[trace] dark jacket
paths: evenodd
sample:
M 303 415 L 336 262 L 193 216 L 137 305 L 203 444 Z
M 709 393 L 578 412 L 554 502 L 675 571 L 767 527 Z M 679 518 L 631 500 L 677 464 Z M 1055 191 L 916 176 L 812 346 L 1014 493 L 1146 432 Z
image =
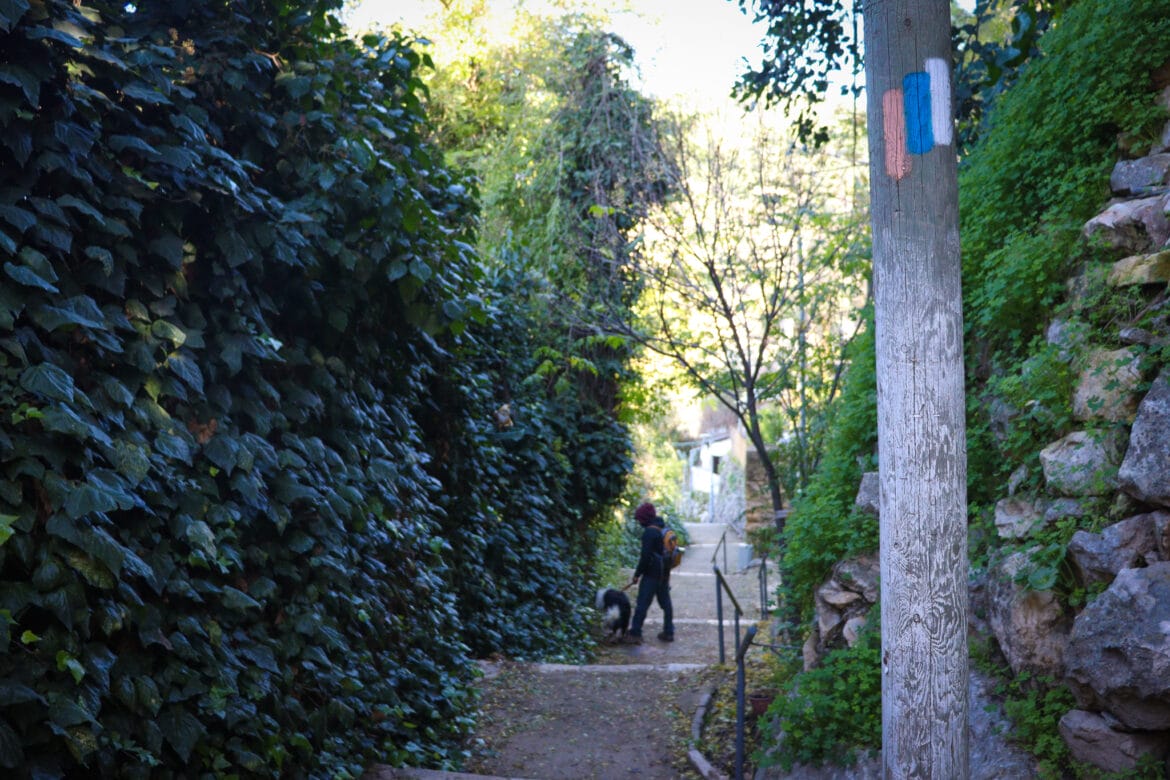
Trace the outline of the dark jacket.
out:
M 663 564 L 665 553 L 663 542 L 664 521 L 656 516 L 644 527 L 641 539 L 641 547 L 639 560 L 634 572 L 634 578 L 641 576 L 653 579 L 660 579 L 669 575 L 669 571 L 664 572 Z

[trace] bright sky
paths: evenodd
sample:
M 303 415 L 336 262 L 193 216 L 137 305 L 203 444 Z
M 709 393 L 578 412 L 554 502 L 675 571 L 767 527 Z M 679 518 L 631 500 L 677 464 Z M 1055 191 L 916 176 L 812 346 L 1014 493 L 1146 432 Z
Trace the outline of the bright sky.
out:
M 759 61 L 764 28 L 753 24 L 733 0 L 631 0 L 635 13 L 615 13 L 613 30 L 634 47 L 645 91 L 660 98 L 670 98 L 681 94 L 699 101 L 719 101 L 726 97 L 743 67 L 745 57 L 754 63 Z M 361 0 L 350 18 L 353 26 L 360 28 L 375 23 L 389 24 L 400 20 L 407 26 L 416 25 L 440 5 L 439 0 Z M 511 0 L 491 0 L 492 6 L 511 7 Z

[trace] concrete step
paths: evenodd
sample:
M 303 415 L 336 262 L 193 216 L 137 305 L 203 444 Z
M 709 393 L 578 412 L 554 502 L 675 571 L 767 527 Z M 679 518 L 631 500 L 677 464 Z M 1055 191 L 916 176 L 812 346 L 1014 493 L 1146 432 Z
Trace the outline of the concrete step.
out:
M 363 775 L 362 780 L 534 780 L 530 778 L 508 778 L 491 775 L 482 775 L 448 771 L 407 768 L 395 768 L 379 765 L 375 765 Z

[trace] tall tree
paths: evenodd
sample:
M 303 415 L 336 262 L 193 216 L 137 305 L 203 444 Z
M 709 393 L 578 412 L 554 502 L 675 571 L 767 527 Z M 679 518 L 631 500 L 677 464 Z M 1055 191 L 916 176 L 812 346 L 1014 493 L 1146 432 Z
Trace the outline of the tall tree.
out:
M 849 198 L 833 201 L 835 189 L 847 191 L 833 171 L 848 174 L 852 168 L 824 151 L 814 153 L 784 141 L 784 134 L 762 123 L 742 149 L 720 140 L 720 133 L 709 126 L 675 133 L 674 153 L 679 164 L 678 199 L 650 217 L 642 272 L 646 287 L 638 339 L 676 365 L 684 381 L 735 414 L 761 461 L 778 531 L 783 531 L 784 488 L 761 421 L 767 407 L 780 408 L 791 425 L 786 432 L 803 441 L 807 429 L 801 418 L 804 405 L 822 409 L 835 394 L 844 345 L 854 331 L 847 320 L 863 284 L 856 261 L 864 239 Z
M 956 152 L 954 148 L 948 2 L 941 0 L 913 2 L 886 0 L 865 5 L 865 16 L 878 391 L 878 437 L 881 502 L 880 522 L 882 655 L 883 759 L 887 778 L 967 778 L 967 610 L 966 475 L 963 350 Z

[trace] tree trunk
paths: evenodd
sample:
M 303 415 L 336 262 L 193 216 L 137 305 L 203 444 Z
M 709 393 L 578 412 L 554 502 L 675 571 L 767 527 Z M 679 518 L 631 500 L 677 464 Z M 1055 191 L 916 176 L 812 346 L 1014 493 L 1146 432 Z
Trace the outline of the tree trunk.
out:
M 956 158 L 953 129 L 948 0 L 875 0 L 864 7 L 871 176 L 881 499 L 880 541 L 881 575 L 883 754 L 885 778 L 968 778 L 966 464 L 963 353 Z
M 759 419 L 754 399 L 749 402 L 747 415 L 744 420 L 749 440 L 760 457 L 761 464 L 768 482 L 769 493 L 773 511 L 773 522 L 777 530 L 778 538 L 782 540 L 785 528 L 785 521 L 786 515 L 782 512 L 784 503 L 782 486 L 779 475 L 771 458 L 759 424 Z

